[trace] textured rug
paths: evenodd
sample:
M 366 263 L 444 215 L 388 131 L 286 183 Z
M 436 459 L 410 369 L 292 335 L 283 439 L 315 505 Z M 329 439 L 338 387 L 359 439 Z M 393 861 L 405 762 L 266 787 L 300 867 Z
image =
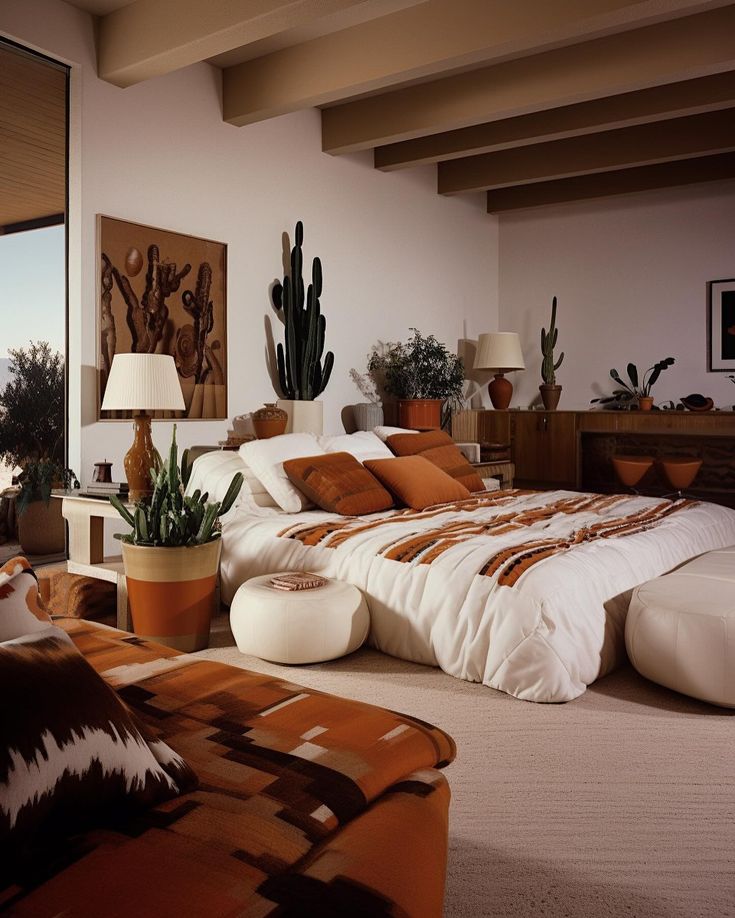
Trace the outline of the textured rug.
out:
M 408 712 L 439 725 L 457 739 L 458 757 L 446 772 L 452 792 L 446 915 L 461 918 L 623 918 L 728 918 L 735 915 L 735 713 L 700 703 L 651 684 L 626 667 L 594 684 L 584 696 L 568 704 L 551 706 L 522 702 L 483 686 L 461 682 L 438 670 L 393 659 L 368 648 L 331 663 L 301 667 L 279 666 L 241 655 L 234 646 L 225 615 L 215 621 L 211 648 L 201 656 L 278 676 L 313 688 Z

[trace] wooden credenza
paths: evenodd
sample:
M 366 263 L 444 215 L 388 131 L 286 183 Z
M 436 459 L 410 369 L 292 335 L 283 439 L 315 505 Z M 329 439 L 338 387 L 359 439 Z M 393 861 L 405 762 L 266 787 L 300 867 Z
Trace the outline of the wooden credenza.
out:
M 703 460 L 702 469 L 691 491 L 693 495 L 735 507 L 735 412 L 615 411 L 595 410 L 567 411 L 470 410 L 455 413 L 451 431 L 456 440 L 510 443 L 516 486 L 546 489 L 566 488 L 607 492 L 621 490 L 614 474 L 611 458 L 615 454 L 646 454 L 655 456 L 695 456 Z M 655 495 L 671 490 L 654 470 L 642 483 L 641 491 Z

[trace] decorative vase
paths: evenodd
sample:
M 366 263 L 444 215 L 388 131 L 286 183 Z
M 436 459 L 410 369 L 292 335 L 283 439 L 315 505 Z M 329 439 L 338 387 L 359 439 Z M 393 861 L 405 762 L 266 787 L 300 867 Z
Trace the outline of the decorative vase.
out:
M 30 555 L 50 555 L 63 553 L 65 549 L 65 522 L 62 515 L 62 500 L 52 498 L 46 503 L 42 500 L 35 501 L 26 506 L 25 510 L 17 517 L 18 527 L 18 537 L 23 553 Z
M 384 415 L 382 405 L 370 402 L 365 403 L 359 403 L 353 406 L 353 411 L 355 426 L 357 430 L 370 431 L 379 426 L 383 425 L 384 419 Z
M 444 400 L 438 399 L 411 399 L 398 401 L 399 426 L 408 429 L 441 429 L 441 411 Z
M 644 411 L 650 411 L 653 405 L 653 401 L 654 401 L 652 396 L 638 396 L 638 404 L 639 410 Z
M 279 400 L 276 405 L 287 413 L 288 418 L 285 433 L 311 433 L 320 436 L 323 432 L 323 403 L 318 400 Z
M 545 410 L 555 410 L 557 407 L 561 396 L 562 386 L 558 384 L 541 384 L 539 388 L 544 406 Z
M 178 547 L 143 546 L 121 543 L 133 629 L 137 635 L 184 652 L 200 650 L 208 647 L 211 618 L 214 610 L 221 543 L 219 538 L 201 545 Z
M 266 439 L 283 434 L 286 430 L 288 419 L 288 415 L 286 411 L 279 407 L 274 403 L 265 403 L 264 407 L 260 408 L 252 414 L 252 421 L 257 439 Z

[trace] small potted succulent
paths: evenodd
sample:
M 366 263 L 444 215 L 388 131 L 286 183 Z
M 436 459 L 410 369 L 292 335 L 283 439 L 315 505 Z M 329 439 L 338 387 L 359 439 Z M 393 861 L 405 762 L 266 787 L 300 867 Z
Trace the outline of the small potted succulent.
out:
M 152 496 L 136 503 L 131 510 L 114 495 L 109 500 L 131 528 L 131 533 L 117 535 L 121 542 L 134 633 L 189 653 L 207 647 L 214 601 L 221 546 L 220 519 L 233 505 L 243 483 L 241 472 L 234 476 L 222 501 L 209 501 L 208 494 L 197 490 L 189 496 L 184 491 L 191 473 L 186 450 L 179 466 L 175 424 L 168 460 L 158 471 L 150 470 L 154 488 Z
M 378 372 L 383 374 L 386 393 L 398 399 L 398 424 L 408 429 L 421 429 L 440 428 L 442 424 L 442 410 L 445 405 L 461 405 L 464 385 L 464 366 L 460 357 L 450 352 L 447 347 L 432 335 L 424 336 L 418 329 L 410 328 L 413 334 L 406 342 L 390 343 L 379 349 L 373 349 L 368 365 L 370 374 Z
M 615 408 L 630 408 L 635 402 L 641 411 L 650 411 L 653 406 L 653 399 L 651 391 L 661 373 L 675 363 L 675 358 L 667 357 L 647 369 L 641 380 L 636 365 L 632 363 L 627 364 L 627 371 L 629 382 L 624 381 L 616 369 L 610 369 L 610 377 L 620 386 L 611 395 L 593 399 L 591 403 L 597 403 Z
M 542 366 L 542 374 L 543 384 L 539 388 L 545 409 L 552 410 L 557 408 L 561 393 L 562 387 L 556 383 L 555 371 L 559 368 L 565 356 L 563 351 L 556 362 L 554 362 L 554 350 L 558 337 L 558 330 L 556 324 L 557 299 L 555 295 L 552 300 L 552 308 L 551 321 L 548 332 L 542 326 L 541 335 L 541 348 L 543 357 Z

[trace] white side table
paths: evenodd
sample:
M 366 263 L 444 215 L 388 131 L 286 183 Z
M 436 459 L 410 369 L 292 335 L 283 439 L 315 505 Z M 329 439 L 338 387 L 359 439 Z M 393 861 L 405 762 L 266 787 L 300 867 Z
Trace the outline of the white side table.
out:
M 117 598 L 117 628 L 128 631 L 133 630 L 128 603 L 127 589 L 122 556 L 104 558 L 104 519 L 121 519 L 118 513 L 105 497 L 101 499 L 86 496 L 73 491 L 54 491 L 51 496 L 62 501 L 62 514 L 68 523 L 69 535 L 69 558 L 67 564 L 68 572 L 108 581 L 116 584 Z
M 344 656 L 358 649 L 364 642 L 369 632 L 370 618 L 367 603 L 361 591 L 349 583 L 333 580 L 314 590 L 282 591 L 269 585 L 275 573 L 250 579 L 239 587 L 231 605 L 230 625 L 240 652 L 274 662 L 290 664 L 316 663 Z

